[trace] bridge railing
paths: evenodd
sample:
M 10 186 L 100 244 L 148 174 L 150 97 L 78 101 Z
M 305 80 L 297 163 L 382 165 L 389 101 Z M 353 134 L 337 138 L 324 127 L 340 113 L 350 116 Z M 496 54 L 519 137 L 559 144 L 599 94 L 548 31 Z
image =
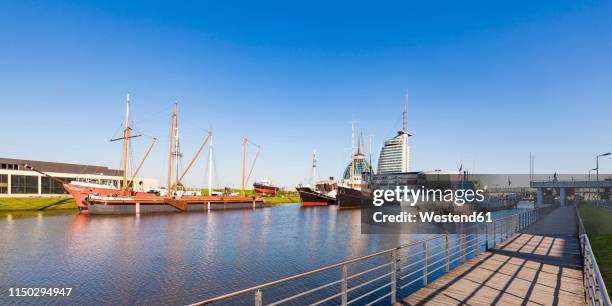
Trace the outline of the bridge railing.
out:
M 581 252 L 583 259 L 583 278 L 587 302 L 590 305 L 604 305 L 608 306 L 611 305 L 611 301 L 594 255 L 591 246 L 589 239 L 582 220 L 578 207 L 576 204 L 575 209 L 578 220 L 578 230 L 581 248 Z
M 529 182 L 531 188 L 612 188 L 612 181 L 606 180 L 556 180 L 533 180 Z
M 319 305 L 328 302 L 338 303 L 345 305 L 356 303 L 370 305 L 387 299 L 394 304 L 400 296 L 400 292 L 413 292 L 460 265 L 480 253 L 511 237 L 516 232 L 526 227 L 541 217 L 549 209 L 539 208 L 521 212 L 480 225 L 474 226 L 472 232 L 465 231 L 461 234 L 439 234 L 428 238 L 306 272 L 222 295 L 192 304 L 201 305 L 216 303 L 235 303 L 260 305 L 299 304 Z M 301 282 L 287 289 L 273 288 L 289 284 L 293 281 Z M 313 287 L 305 288 L 305 284 L 317 284 Z M 318 276 L 316 280 L 311 279 Z

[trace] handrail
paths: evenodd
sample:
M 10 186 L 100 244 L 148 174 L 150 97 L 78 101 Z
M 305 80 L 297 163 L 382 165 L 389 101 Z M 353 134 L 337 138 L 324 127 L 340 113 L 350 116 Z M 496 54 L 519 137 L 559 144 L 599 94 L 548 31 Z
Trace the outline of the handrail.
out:
M 201 305 L 213 303 L 225 299 L 261 289 L 265 287 L 268 287 L 282 283 L 295 279 L 330 270 L 339 267 L 356 262 L 371 258 L 388 253 L 394 250 L 408 247 L 422 243 L 427 240 L 432 240 L 445 235 L 442 234 L 435 237 L 414 242 L 398 246 L 398 247 L 381 251 L 364 256 L 331 265 L 306 272 L 263 284 L 219 296 L 215 298 L 200 302 L 191 304 L 192 305 Z
M 263 305 L 262 294 L 263 289 L 315 274 L 340 268 L 341 272 L 341 278 L 310 289 L 306 289 L 290 296 L 281 298 L 269 304 L 277 305 L 325 288 L 340 284 L 340 291 L 313 303 L 317 304 L 337 298 L 341 298 L 342 306 L 358 300 L 354 298 L 349 301 L 348 296 L 350 291 L 375 283 L 383 279 L 390 278 L 390 282 L 360 295 L 360 299 L 384 288 L 389 286 L 390 292 L 384 295 L 377 300 L 390 296 L 392 304 L 397 301 L 398 290 L 413 285 L 420 280 L 425 287 L 428 283 L 428 276 L 437 277 L 432 274 L 443 268 L 448 272 L 452 263 L 459 261 L 455 268 L 462 262 L 466 262 L 469 254 L 478 255 L 483 245 L 487 251 L 490 247 L 489 242 L 493 240 L 493 246 L 500 242 L 510 238 L 513 234 L 539 219 L 544 208 L 536 208 L 493 220 L 491 228 L 485 222 L 485 228 L 483 233 L 480 223 L 475 225 L 476 233 L 458 233 L 459 238 L 453 240 L 449 239 L 449 234 L 440 234 L 429 238 L 400 245 L 396 247 L 373 253 L 284 278 L 218 296 L 213 298 L 191 304 L 191 306 L 215 303 L 254 292 L 254 305 L 259 306 Z M 356 263 L 383 255 L 391 255 L 386 261 L 374 267 L 349 275 L 348 268 L 350 264 Z M 420 251 L 414 254 L 423 253 L 423 258 L 403 267 L 398 263 L 412 257 L 400 258 L 398 251 L 407 251 L 416 246 Z M 381 270 L 385 273 L 372 275 L 360 284 L 349 288 L 348 281 L 357 277 L 364 277 L 367 273 L 385 267 L 391 266 L 391 271 Z M 444 237 L 442 242 L 445 246 L 445 256 L 437 258 L 442 252 L 435 253 L 433 257 L 428 251 L 430 242 Z M 421 263 L 414 270 L 410 268 L 417 263 Z M 428 262 L 428 257 L 436 258 L 433 262 Z M 406 279 L 411 280 L 406 284 L 399 284 Z M 450 249 L 458 249 L 451 254 Z M 405 275 L 399 275 L 404 271 Z M 416 275 L 415 279 L 410 278 Z M 474 236 L 469 240 L 469 236 Z M 456 243 L 451 246 L 451 242 Z
M 603 305 L 610 306 L 611 302 L 602 276 L 595 257 L 592 250 L 590 242 L 577 205 L 574 205 L 577 218 L 578 218 L 578 231 L 581 248 L 581 253 L 583 257 L 583 279 L 587 301 L 589 305 Z

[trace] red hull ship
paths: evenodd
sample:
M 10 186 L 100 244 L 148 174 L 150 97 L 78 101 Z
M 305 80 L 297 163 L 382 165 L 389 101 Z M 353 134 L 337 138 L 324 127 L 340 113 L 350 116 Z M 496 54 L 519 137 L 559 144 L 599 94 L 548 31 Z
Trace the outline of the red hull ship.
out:
M 259 193 L 265 194 L 272 195 L 276 194 L 279 189 L 279 187 L 273 185 L 270 180 L 266 179 L 263 180 L 259 181 L 258 181 L 253 184 L 255 191 Z
M 38 170 L 24 163 L 24 167 L 40 173 L 60 183 L 63 187 L 74 199 L 80 211 L 90 214 L 126 214 L 148 212 L 203 211 L 201 210 L 220 209 L 258 208 L 265 206 L 260 198 L 244 196 L 244 174 L 247 161 L 243 159 L 242 196 L 227 195 L 221 196 L 200 196 L 184 195 L 185 190 L 179 190 L 180 181 L 187 173 L 208 141 L 213 141 L 211 132 L 205 139 L 190 162 L 180 175 L 178 171 L 179 158 L 181 155 L 178 149 L 178 127 L 177 118 L 178 104 L 175 104 L 171 119 L 169 158 L 166 195 L 134 190 L 133 182 L 156 141 L 154 137 L 142 160 L 132 174 L 128 177 L 129 140 L 143 135 L 130 135 L 131 129 L 129 125 L 129 94 L 126 103 L 126 114 L 123 133 L 123 137 L 110 140 L 112 141 L 123 140 L 123 180 L 117 185 L 100 181 L 76 181 L 67 182 Z M 174 184 L 172 183 L 173 161 L 178 165 Z M 248 139 L 244 138 L 244 155 L 246 159 L 246 147 Z M 268 189 L 278 190 L 278 188 L 269 184 Z M 210 158 L 212 158 L 212 144 L 210 150 Z M 254 165 L 254 161 L 250 171 L 252 172 Z M 209 172 L 209 177 L 213 174 Z
M 150 198 L 156 198 L 155 194 L 143 192 L 138 192 L 126 190 L 121 190 L 115 187 L 115 186 L 84 182 L 72 181 L 74 182 L 62 184 L 63 188 L 73 197 L 80 211 L 85 212 L 87 211 L 89 203 L 87 201 L 88 196 L 93 195 L 107 197 L 117 197 L 134 196 Z

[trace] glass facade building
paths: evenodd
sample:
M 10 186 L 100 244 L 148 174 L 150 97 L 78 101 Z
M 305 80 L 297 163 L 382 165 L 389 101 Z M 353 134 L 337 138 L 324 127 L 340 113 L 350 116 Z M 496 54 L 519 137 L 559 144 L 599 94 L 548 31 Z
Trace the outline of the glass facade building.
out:
M 404 131 L 400 131 L 396 136 L 386 141 L 381 149 L 381 150 L 378 162 L 378 174 L 399 173 L 410 171 L 409 147 L 408 138 L 411 135 Z
M 38 176 L 24 175 L 11 175 L 11 194 L 38 194 Z
M 0 174 L 0 194 L 7 194 L 8 192 L 8 175 L 6 174 Z
M 364 155 L 360 153 L 354 155 L 354 161 L 355 165 L 353 171 L 352 176 L 361 176 L 363 172 L 371 172 L 371 167 L 367 160 L 366 160 Z M 343 176 L 344 179 L 350 179 L 351 175 L 351 163 L 349 163 L 345 169 Z

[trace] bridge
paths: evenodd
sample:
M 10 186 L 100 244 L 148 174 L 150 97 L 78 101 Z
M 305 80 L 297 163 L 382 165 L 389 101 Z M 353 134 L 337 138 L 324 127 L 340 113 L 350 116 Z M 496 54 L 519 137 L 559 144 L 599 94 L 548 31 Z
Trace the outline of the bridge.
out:
M 228 304 L 278 305 L 284 304 L 385 305 L 488 305 L 492 304 L 585 305 L 612 305 L 576 206 L 547 206 L 528 210 L 478 226 L 472 231 L 459 234 L 443 234 L 360 257 L 195 303 L 191 305 Z
M 587 190 L 597 190 L 604 195 L 609 195 L 612 188 L 612 180 L 558 180 L 535 181 L 530 181 L 530 188 L 536 188 L 536 205 L 539 206 L 543 205 L 544 199 L 544 190 L 549 189 L 559 189 L 559 201 L 562 206 L 566 204 L 568 190 L 573 192 L 580 189 Z

